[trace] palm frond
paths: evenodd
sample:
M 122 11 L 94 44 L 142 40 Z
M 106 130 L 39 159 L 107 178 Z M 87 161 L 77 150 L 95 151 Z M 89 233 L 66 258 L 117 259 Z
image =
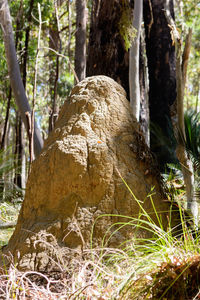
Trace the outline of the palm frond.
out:
M 184 120 L 185 122 L 185 132 L 186 138 L 185 145 L 187 150 L 194 162 L 196 167 L 199 168 L 200 168 L 200 113 L 197 113 L 191 110 L 186 113 L 185 114 Z

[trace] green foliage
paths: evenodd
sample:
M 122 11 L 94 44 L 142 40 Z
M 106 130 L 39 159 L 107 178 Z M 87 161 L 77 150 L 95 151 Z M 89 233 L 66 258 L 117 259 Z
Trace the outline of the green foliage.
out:
M 112 271 L 116 279 L 115 286 L 114 298 L 126 300 L 131 299 L 163 299 L 164 296 L 171 300 L 170 295 L 176 292 L 177 297 L 187 294 L 191 296 L 195 294 L 198 289 L 198 284 L 193 286 L 192 291 L 190 286 L 191 280 L 191 268 L 196 261 L 199 254 L 199 237 L 195 230 L 187 225 L 189 219 L 185 218 L 183 209 L 177 203 L 177 207 L 172 204 L 169 212 L 157 211 L 153 201 L 151 193 L 147 198 L 150 198 L 154 213 L 149 214 L 144 208 L 142 202 L 137 199 L 122 177 L 124 183 L 141 210 L 141 212 L 138 218 L 129 217 L 120 215 L 112 215 L 112 217 L 122 220 L 114 224 L 108 229 L 103 241 L 100 261 L 103 259 L 104 264 L 108 269 Z M 119 231 L 126 228 L 128 232 L 134 231 L 136 236 L 122 244 L 119 251 L 104 254 L 107 248 L 107 242 Z M 174 228 L 171 223 L 173 214 L 177 214 L 180 223 Z M 166 217 L 163 216 L 167 214 L 168 226 L 164 225 L 163 220 L 166 224 Z M 103 282 L 104 273 L 102 272 L 99 276 Z M 194 278 L 198 277 L 198 272 L 193 272 Z M 125 268 L 126 272 L 122 274 L 121 268 Z M 181 283 L 185 277 L 184 285 Z M 99 217 L 96 221 L 105 215 Z M 194 260 L 191 258 L 194 254 Z M 198 262 L 200 261 L 199 255 Z
M 151 138 L 153 142 L 154 146 L 153 152 L 155 153 L 159 163 L 160 170 L 163 171 L 165 168 L 166 164 L 171 163 L 177 163 L 177 160 L 175 152 L 176 144 L 176 140 L 174 134 L 174 133 L 171 122 L 166 116 L 165 118 L 166 122 L 165 123 L 165 129 L 161 128 L 158 124 L 151 122 L 150 124 L 150 128 Z
M 194 173 L 195 181 L 195 194 L 196 200 L 197 198 L 200 203 L 200 113 L 196 113 L 195 111 L 191 110 L 185 114 L 185 122 L 186 142 L 186 148 L 191 159 L 193 164 Z
M 186 94 L 186 100 L 185 105 L 186 109 L 194 108 L 198 111 L 199 100 L 200 92 L 199 94 L 200 88 L 199 84 L 200 80 L 200 45 L 199 41 L 200 31 L 200 20 L 199 16 L 200 12 L 200 5 L 198 0 L 192 1 L 184 0 L 182 1 L 177 1 L 176 12 L 176 22 L 181 33 L 183 38 L 185 36 L 189 27 L 192 28 L 193 33 L 192 38 L 192 42 L 190 55 L 188 69 L 188 76 Z
M 186 143 L 186 147 L 188 151 L 193 155 L 191 156 L 197 160 L 200 160 L 200 113 L 196 113 L 195 111 L 191 110 L 187 112 L 186 112 L 184 117 L 185 123 Z
M 39 22 L 38 13 L 38 3 L 40 4 L 42 19 L 41 48 L 39 54 L 37 88 L 37 96 L 35 108 L 36 118 L 46 138 L 48 134 L 49 116 L 52 106 L 52 98 L 50 94 L 52 81 L 50 79 L 50 71 L 57 68 L 55 63 L 57 55 L 49 50 L 49 26 L 56 21 L 55 1 L 51 0 L 34 0 L 34 4 L 33 8 L 31 21 L 29 21 L 30 6 L 31 0 L 26 0 L 22 1 L 19 0 L 15 1 L 10 1 L 9 5 L 12 18 L 12 23 L 15 37 L 16 37 L 17 23 L 20 24 L 18 31 L 19 36 L 17 54 L 20 67 L 23 67 L 23 58 L 25 46 L 26 30 L 30 28 L 30 33 L 28 49 L 26 80 L 26 92 L 30 106 L 32 106 L 34 78 L 35 62 L 37 47 Z M 61 48 L 59 52 L 62 56 L 59 60 L 59 76 L 57 84 L 57 104 L 59 108 L 62 105 L 70 91 L 74 83 L 73 73 L 69 64 L 69 60 L 73 69 L 74 61 L 75 37 L 74 33 L 75 25 L 75 4 L 70 2 L 69 4 L 66 3 L 58 4 L 57 9 L 59 19 L 60 31 L 59 35 L 61 42 Z M 0 49 L 1 53 L 0 62 L 0 121 L 1 130 L 5 119 L 6 109 L 6 105 L 9 92 L 9 79 L 2 35 L 0 35 Z M 12 100 L 10 115 L 11 126 L 8 131 L 15 131 L 13 124 L 15 127 L 15 115 L 16 107 Z M 68 5 L 70 6 L 71 12 L 71 19 L 69 20 Z M 71 21 L 71 30 L 69 33 L 69 21 Z
M 195 196 L 200 200 L 200 191 L 199 193 L 200 187 L 200 113 L 197 113 L 192 109 L 184 114 L 185 129 L 186 141 L 182 136 L 182 141 L 184 144 L 193 165 L 195 184 Z M 172 194 L 183 199 L 184 191 L 183 176 L 181 170 L 181 166 L 178 161 L 175 163 L 167 163 L 165 171 L 162 175 L 167 186 L 169 192 L 172 192 Z M 156 133 L 160 140 L 162 137 L 162 131 L 161 133 L 156 129 Z M 169 145 L 168 141 L 162 140 Z

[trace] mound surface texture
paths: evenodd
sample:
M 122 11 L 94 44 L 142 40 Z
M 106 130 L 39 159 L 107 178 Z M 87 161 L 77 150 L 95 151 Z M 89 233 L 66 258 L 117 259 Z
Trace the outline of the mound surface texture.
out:
M 49 256 L 56 258 L 56 248 L 77 249 L 87 247 L 91 242 L 91 230 L 93 230 L 92 239 L 92 246 L 100 245 L 106 232 L 108 238 L 118 225 L 110 226 L 120 220 L 126 220 L 116 215 L 131 216 L 137 216 L 139 212 L 138 204 L 124 183 L 122 177 L 136 197 L 143 202 L 144 208 L 148 211 L 152 211 L 151 201 L 147 196 L 154 185 L 156 192 L 153 197 L 155 205 L 158 210 L 163 210 L 165 205 L 162 201 L 156 176 L 151 172 L 151 162 L 144 158 L 146 154 L 142 153 L 137 123 L 131 113 L 130 106 L 123 88 L 113 80 L 105 76 L 88 77 L 73 88 L 71 95 L 62 108 L 56 126 L 47 139 L 43 150 L 38 159 L 33 163 L 27 185 L 26 193 L 15 231 L 4 252 L 10 251 L 18 262 L 18 266 L 24 269 L 45 270 L 51 267 L 52 261 Z M 127 227 L 109 237 L 108 245 L 118 245 L 133 234 L 133 227 Z

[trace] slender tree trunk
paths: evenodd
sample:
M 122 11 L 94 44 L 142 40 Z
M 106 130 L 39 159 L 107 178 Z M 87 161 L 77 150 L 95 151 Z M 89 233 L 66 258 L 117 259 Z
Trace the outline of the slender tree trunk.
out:
M 25 42 L 23 56 L 23 65 L 22 69 L 23 79 L 24 88 L 26 91 L 26 77 L 27 71 L 28 53 L 29 39 L 30 35 L 31 25 L 30 26 L 32 19 L 32 13 L 34 4 L 34 0 L 30 0 L 29 7 L 29 9 L 27 17 L 28 25 L 25 32 Z
M 75 52 L 75 71 L 79 80 L 80 81 L 84 79 L 85 78 L 86 70 L 86 0 L 76 0 L 76 34 L 75 39 L 76 37 Z
M 22 122 L 22 120 L 20 116 L 20 113 L 17 109 L 16 114 L 16 119 L 15 130 L 16 134 L 15 143 L 15 174 L 14 181 L 15 185 L 19 187 L 21 190 L 22 186 L 22 156 L 24 151 L 23 146 Z M 16 21 L 16 26 L 15 43 L 15 47 L 21 54 L 22 52 L 22 44 L 19 42 L 23 40 L 22 39 L 24 23 L 23 10 L 23 0 L 21 0 L 20 5 L 20 7 L 17 14 Z M 23 66 L 23 57 L 21 57 L 21 58 L 20 70 L 22 74 Z M 25 89 L 26 82 L 26 78 L 25 76 L 25 81 L 23 77 L 23 81 L 24 87 Z
M 24 87 L 25 91 L 26 90 L 27 76 L 28 53 L 29 44 L 31 25 L 32 17 L 32 13 L 34 5 L 34 0 L 30 0 L 29 4 L 29 8 L 28 12 L 26 16 L 27 22 L 28 24 L 25 31 L 25 42 L 23 51 L 22 62 L 22 66 L 21 71 L 22 75 L 22 79 Z M 21 155 L 20 153 L 21 161 L 21 168 L 20 172 L 21 176 L 21 188 L 24 189 L 25 189 L 26 185 L 26 161 L 25 148 L 24 129 L 24 123 L 22 123 L 21 126 Z
M 13 32 L 12 27 L 10 13 L 7 0 L 0 0 L 0 20 L 2 27 L 3 36 L 5 48 L 7 62 L 11 85 L 15 99 L 21 115 L 21 116 L 29 135 L 29 129 L 28 122 L 26 116 L 27 112 L 31 113 L 31 111 L 25 92 L 21 77 L 14 44 Z M 43 146 L 43 141 L 38 128 L 35 125 L 34 136 L 34 143 L 35 155 L 38 156 Z
M 6 116 L 5 118 L 3 132 L 0 147 L 1 151 L 2 150 L 6 149 L 5 145 L 6 143 L 6 139 L 8 132 L 9 119 L 10 107 L 12 92 L 11 87 L 9 87 L 8 102 L 7 100 Z M 4 174 L 1 174 L 0 177 L 0 197 L 2 197 L 2 201 L 4 197 L 5 187 Z M 6 153 L 2 153 L 2 154 L 6 156 Z
M 20 188 L 22 187 L 21 176 L 21 164 L 22 156 L 21 158 L 22 148 L 22 142 L 21 144 L 22 135 L 21 128 L 22 124 L 19 112 L 17 110 L 16 112 L 16 116 L 15 133 L 15 137 L 16 135 L 15 142 L 15 174 L 14 183 Z
M 72 28 L 71 12 L 71 4 L 69 0 L 67 5 L 68 11 L 68 29 L 69 27 L 68 32 L 68 40 L 67 49 L 69 60 L 70 62 L 71 60 L 71 44 Z M 69 69 L 70 71 L 70 67 L 69 65 Z
M 59 107 L 57 101 L 57 87 L 59 76 L 59 56 L 52 51 L 51 50 L 51 49 L 55 50 L 56 53 L 61 51 L 61 43 L 59 34 L 58 21 L 55 13 L 49 27 L 49 49 L 50 47 L 49 56 L 50 60 L 49 69 L 50 70 L 49 75 L 49 85 L 51 101 L 51 109 L 49 119 L 49 132 L 51 132 L 58 117 Z
M 2 197 L 2 201 L 6 200 L 7 191 L 8 192 L 10 192 L 12 183 L 13 183 L 14 175 L 12 172 L 2 174 L 1 180 L 3 180 L 3 184 L 0 185 L 0 194 Z M 10 126 L 9 119 L 8 120 L 7 127 L 7 131 L 5 136 L 4 145 L 4 149 L 6 149 L 3 154 L 3 159 L 5 159 L 5 161 L 8 161 L 12 155 L 13 158 L 13 155 L 11 147 L 8 146 L 10 146 L 10 142 L 12 143 L 14 139 L 13 135 L 10 139 L 10 132 L 12 127 Z
M 177 138 L 177 146 L 176 151 L 177 157 L 181 165 L 184 181 L 186 189 L 187 203 L 187 209 L 191 211 L 192 215 L 193 215 L 196 228 L 198 228 L 198 204 L 195 198 L 194 193 L 194 172 L 192 162 L 189 155 L 186 150 L 185 145 L 185 135 L 184 112 L 184 94 L 186 81 L 187 67 L 188 63 L 191 44 L 192 30 L 189 30 L 186 40 L 183 55 L 181 48 L 181 39 L 175 25 L 174 21 L 171 16 L 169 6 L 169 0 L 166 0 L 165 10 L 166 18 L 171 28 L 175 45 L 176 53 L 176 71 L 177 93 L 177 118 L 178 116 L 176 127 L 178 129 Z
M 10 105 L 12 93 L 11 86 L 9 89 L 8 101 L 7 104 L 6 115 L 4 125 L 3 133 L 1 142 L 1 146 L 0 149 L 4 149 L 5 145 L 5 140 L 8 128 L 9 115 L 10 111 Z
M 184 54 L 181 58 L 180 45 L 176 44 L 177 49 L 176 52 L 177 53 L 176 57 L 177 63 L 176 62 L 177 74 L 177 102 L 178 124 L 177 128 L 179 132 L 178 139 L 178 143 L 176 151 L 177 157 L 180 162 L 186 188 L 187 204 L 187 209 L 191 211 L 195 221 L 195 225 L 198 226 L 198 205 L 195 198 L 194 193 L 194 172 L 192 162 L 185 148 L 185 143 L 184 145 L 185 137 L 184 112 L 184 94 L 186 78 L 186 74 L 184 74 L 184 70 L 186 73 L 187 66 L 184 66 L 185 61 Z M 186 41 L 185 46 L 187 47 L 187 43 Z M 189 34 L 191 35 L 191 31 Z M 190 43 L 191 45 L 191 40 Z
M 140 42 L 140 35 L 142 19 L 143 11 L 143 1 L 139 0 L 135 0 L 134 3 L 133 23 L 133 27 L 137 30 L 136 35 L 136 36 L 129 51 L 129 81 L 130 99 L 130 103 L 132 108 L 133 114 L 135 117 L 137 121 L 139 121 L 140 113 L 140 104 L 141 100 L 140 95 L 140 87 L 139 72 Z
M 147 59 L 146 55 L 145 34 L 144 29 L 142 29 L 141 32 L 140 54 L 140 62 L 139 66 L 140 68 L 139 72 L 140 88 L 140 129 L 145 139 L 146 144 L 150 147 L 150 128 L 149 107 L 149 87 L 148 72 Z

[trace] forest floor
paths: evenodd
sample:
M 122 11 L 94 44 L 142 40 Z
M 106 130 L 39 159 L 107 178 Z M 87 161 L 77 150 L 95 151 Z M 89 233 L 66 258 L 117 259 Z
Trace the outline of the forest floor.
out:
M 151 223 L 151 228 L 155 231 L 154 238 L 141 241 L 134 241 L 121 249 L 101 248 L 103 249 L 85 249 L 84 251 L 87 255 L 80 257 L 75 254 L 73 263 L 68 267 L 64 262 L 59 264 L 60 272 L 42 273 L 34 271 L 20 272 L 15 266 L 14 261 L 0 276 L 0 299 L 32 299 L 36 300 L 73 299 L 100 300 L 112 299 L 129 300 L 157 299 L 170 300 L 176 299 L 183 300 L 191 300 L 200 299 L 200 270 L 199 237 L 197 233 L 192 232 L 185 227 L 181 236 L 177 237 L 173 237 L 170 231 L 167 232 Z M 11 222 L 16 221 L 20 206 L 6 203 L 0 204 L 1 217 L 1 221 L 6 222 Z M 0 231 L 0 246 L 6 245 L 14 229 L 9 228 Z

